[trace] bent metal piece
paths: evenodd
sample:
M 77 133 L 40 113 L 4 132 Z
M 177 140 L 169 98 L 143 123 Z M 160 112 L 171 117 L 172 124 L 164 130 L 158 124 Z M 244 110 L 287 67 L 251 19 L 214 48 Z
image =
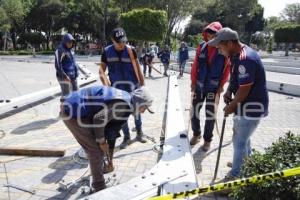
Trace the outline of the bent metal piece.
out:
M 94 194 L 84 198 L 86 200 L 107 199 L 105 200 L 127 200 L 132 199 L 136 200 L 145 199 L 155 195 L 157 195 L 158 187 L 160 188 L 160 195 L 182 191 L 190 189 L 194 189 L 198 187 L 195 169 L 187 135 L 187 131 L 185 128 L 179 93 L 179 88 L 177 82 L 176 76 L 169 76 L 169 84 L 168 97 L 169 95 L 168 102 L 166 120 L 165 143 L 163 149 L 163 155 L 157 164 L 149 171 L 140 176 L 136 177 L 125 183 L 105 189 Z
M 57 87 L 53 87 L 39 91 L 24 95 L 11 99 L 9 103 L 0 103 L 0 115 L 8 112 L 13 111 L 18 108 L 31 104 L 50 97 L 53 96 L 60 94 L 61 92 L 60 86 L 55 86 Z M 97 77 L 93 74 L 85 67 L 81 65 L 79 65 L 79 69 L 83 72 L 84 76 L 83 78 L 78 80 L 78 85 L 81 86 L 97 81 Z

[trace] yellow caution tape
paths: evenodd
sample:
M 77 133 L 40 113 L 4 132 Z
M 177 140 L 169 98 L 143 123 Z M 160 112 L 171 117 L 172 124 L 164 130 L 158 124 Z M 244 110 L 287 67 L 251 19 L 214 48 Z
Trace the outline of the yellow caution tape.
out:
M 206 187 L 197 188 L 193 190 L 185 191 L 172 194 L 169 194 L 161 196 L 152 197 L 147 200 L 164 200 L 183 199 L 189 197 L 195 196 L 195 197 L 200 195 L 206 193 L 225 190 L 240 186 L 244 186 L 247 185 L 261 182 L 267 180 L 282 179 L 280 178 L 300 175 L 300 167 L 295 167 L 297 168 L 293 168 L 289 169 L 261 175 L 257 175 L 247 178 L 240 179 L 232 181 L 221 183 L 216 184 Z

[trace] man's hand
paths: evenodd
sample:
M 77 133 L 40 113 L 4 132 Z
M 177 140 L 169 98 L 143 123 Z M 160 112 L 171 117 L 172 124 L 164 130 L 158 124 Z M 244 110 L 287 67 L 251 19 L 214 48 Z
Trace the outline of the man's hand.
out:
M 216 94 L 219 95 L 224 91 L 223 87 L 219 87 Z
M 194 93 L 196 89 L 196 85 L 195 84 L 191 84 L 191 92 Z
M 71 80 L 66 74 L 65 79 L 65 81 L 70 82 L 71 82 Z
M 223 94 L 224 101 L 227 105 L 228 104 L 232 101 L 232 94 L 228 89 L 224 95 Z
M 224 115 L 227 116 L 235 112 L 235 108 L 232 104 L 228 104 L 230 105 L 225 106 L 223 110 L 224 111 Z
M 99 142 L 99 146 L 102 151 L 103 151 L 104 155 L 107 155 L 109 151 L 109 147 L 105 139 L 103 137 Z

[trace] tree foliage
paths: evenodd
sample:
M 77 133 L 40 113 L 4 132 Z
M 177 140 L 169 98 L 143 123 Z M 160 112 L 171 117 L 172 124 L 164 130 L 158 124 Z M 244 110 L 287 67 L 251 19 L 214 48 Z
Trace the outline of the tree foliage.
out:
M 260 4 L 258 4 L 257 0 L 238 0 L 240 1 L 232 0 L 205 0 L 196 10 L 194 14 L 192 15 L 192 19 L 190 24 L 185 31 L 185 36 L 190 34 L 191 27 L 195 26 L 196 20 L 199 26 L 198 30 L 200 31 L 208 24 L 214 21 L 219 21 L 224 27 L 226 26 L 236 30 L 240 33 L 240 38 L 248 43 L 250 40 L 250 35 L 259 30 L 263 30 L 264 24 L 264 20 L 263 16 L 264 10 Z
M 10 24 L 9 18 L 8 17 L 4 9 L 2 8 L 4 7 L 0 7 L 0 30 L 1 32 L 5 32 L 9 31 L 11 25 Z
M 121 14 L 120 20 L 120 24 L 125 30 L 130 40 L 145 41 L 161 41 L 163 38 L 166 32 L 167 19 L 166 12 L 164 11 L 159 10 L 143 9 L 135 9 L 131 11 L 130 12 Z
M 268 173 L 296 167 L 300 166 L 300 135 L 295 135 L 289 132 L 283 137 L 279 138 L 277 142 L 273 143 L 270 147 L 266 148 L 264 154 L 256 151 L 246 160 L 242 167 L 241 174 L 242 177 L 250 177 L 255 175 Z M 276 180 L 265 181 L 259 184 L 251 185 L 235 189 L 231 195 L 234 199 L 238 200 L 261 199 L 271 199 L 269 200 L 284 199 L 295 200 L 300 198 L 300 176 L 295 176 Z
M 300 25 L 284 25 L 286 26 L 281 26 L 276 28 L 274 33 L 274 37 L 276 42 L 291 43 L 293 43 L 300 42 Z
M 292 4 L 288 4 L 284 9 L 281 14 L 281 17 L 286 21 L 297 24 L 300 24 L 300 3 L 294 3 Z

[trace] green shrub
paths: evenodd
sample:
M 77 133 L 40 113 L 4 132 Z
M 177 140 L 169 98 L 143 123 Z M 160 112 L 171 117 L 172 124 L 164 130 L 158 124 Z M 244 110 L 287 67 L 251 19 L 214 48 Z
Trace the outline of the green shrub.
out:
M 10 50 L 8 51 L 0 51 L 0 55 L 30 55 L 33 53 L 30 51 L 24 50 L 12 51 L 14 50 Z
M 276 42 L 291 43 L 293 43 L 300 42 L 300 25 L 296 25 L 297 24 L 293 25 L 286 25 L 280 26 L 276 28 L 274 34 L 274 38 Z
M 241 171 L 241 175 L 244 177 L 248 177 L 260 174 L 263 174 L 276 171 L 300 166 L 300 135 L 295 135 L 289 132 L 285 136 L 281 138 L 271 146 L 265 149 L 265 153 L 260 153 L 256 151 L 247 159 L 246 159 Z M 233 199 L 244 200 L 249 200 L 253 199 L 258 200 L 295 200 L 300 199 L 300 176 L 294 177 L 286 178 L 278 180 L 266 181 L 259 184 L 242 187 L 234 189 L 230 195 Z
M 202 40 L 203 42 L 202 34 L 198 34 L 196 35 L 188 35 L 187 37 L 187 41 L 188 45 L 192 47 L 197 48 L 201 42 Z
M 41 55 L 54 55 L 55 52 L 53 51 L 38 51 L 40 52 L 36 52 L 36 54 Z
M 11 55 L 9 51 L 0 51 L 0 55 Z
M 20 34 L 19 38 L 17 42 L 20 44 L 24 44 L 29 43 L 29 44 L 38 45 L 43 43 L 44 41 L 45 43 L 45 38 L 41 33 L 37 32 L 32 32 L 34 33 L 26 33 Z
M 122 13 L 120 17 L 120 24 L 125 30 L 127 34 L 129 40 L 146 41 L 159 41 L 163 40 L 163 38 L 166 32 L 167 28 L 167 14 L 165 11 L 159 10 L 152 10 L 148 8 L 144 8 L 146 9 L 134 9 L 130 11 L 127 13 Z
M 14 55 L 32 55 L 32 51 L 21 50 L 16 52 L 15 53 Z

